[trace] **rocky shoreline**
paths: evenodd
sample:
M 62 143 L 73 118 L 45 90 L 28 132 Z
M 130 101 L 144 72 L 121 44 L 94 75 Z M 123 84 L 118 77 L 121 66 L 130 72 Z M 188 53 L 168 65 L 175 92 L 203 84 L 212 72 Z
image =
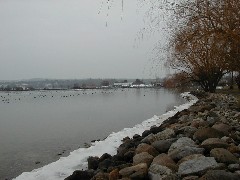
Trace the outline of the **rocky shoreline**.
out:
M 179 180 L 177 179 L 192 180 L 198 179 L 205 180 L 212 180 L 216 179 L 227 180 L 236 180 L 240 179 L 240 115 L 240 110 L 234 97 L 230 95 L 201 93 L 192 92 L 200 100 L 188 109 L 179 112 L 165 121 L 159 126 L 154 126 L 149 130 L 144 131 L 141 136 L 135 134 L 131 140 L 128 136 L 122 140 L 123 143 L 118 147 L 117 154 L 113 156 L 106 153 L 99 157 L 88 157 L 88 170 L 78 170 L 64 180 L 115 180 L 119 179 L 126 180 L 146 180 L 150 179 L 157 180 L 161 179 L 170 180 Z

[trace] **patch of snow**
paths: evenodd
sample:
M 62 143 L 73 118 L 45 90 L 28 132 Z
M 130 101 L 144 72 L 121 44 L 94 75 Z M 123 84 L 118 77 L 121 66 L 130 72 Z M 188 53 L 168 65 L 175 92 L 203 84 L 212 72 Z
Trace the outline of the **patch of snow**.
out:
M 121 141 L 124 137 L 128 136 L 131 138 L 136 134 L 141 134 L 152 126 L 155 125 L 161 125 L 163 121 L 170 117 L 174 115 L 178 112 L 188 108 L 192 105 L 197 102 L 198 99 L 194 96 L 186 92 L 181 94 L 181 96 L 187 98 L 189 101 L 183 105 L 177 106 L 172 110 L 160 116 L 156 116 L 156 115 L 149 119 L 142 122 L 142 123 L 135 126 L 131 128 L 126 128 L 118 132 L 114 132 L 108 136 L 105 140 L 92 143 L 92 146 L 88 148 L 81 148 L 74 151 L 70 153 L 69 157 L 62 157 L 57 161 L 49 164 L 38 169 L 36 169 L 30 172 L 24 172 L 14 180 L 62 180 L 70 175 L 76 170 L 87 169 L 87 158 L 90 156 L 100 156 L 105 153 L 108 153 L 112 155 L 116 154 L 117 149 L 122 142 Z

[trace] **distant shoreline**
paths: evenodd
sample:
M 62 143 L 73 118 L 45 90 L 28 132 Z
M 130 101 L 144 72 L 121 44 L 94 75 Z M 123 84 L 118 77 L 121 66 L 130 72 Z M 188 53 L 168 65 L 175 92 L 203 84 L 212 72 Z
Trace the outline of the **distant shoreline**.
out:
M 109 87 L 107 88 L 103 87 L 105 88 L 99 87 L 95 87 L 97 88 L 86 88 L 72 89 L 74 88 L 70 89 L 66 89 L 66 88 L 61 89 L 55 88 L 57 89 L 41 89 L 25 90 L 0 90 L 0 92 L 24 92 L 39 91 L 60 91 L 75 90 L 75 91 L 80 90 L 78 91 L 83 90 L 106 90 L 111 89 L 109 90 L 116 89 L 140 89 L 151 88 L 156 89 L 163 88 L 165 87 Z

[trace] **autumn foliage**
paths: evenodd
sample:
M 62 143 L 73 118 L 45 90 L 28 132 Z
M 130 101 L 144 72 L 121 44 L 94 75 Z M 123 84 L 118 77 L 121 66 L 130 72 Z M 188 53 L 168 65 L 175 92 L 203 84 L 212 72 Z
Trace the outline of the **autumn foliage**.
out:
M 193 81 L 197 82 L 205 91 L 214 92 L 218 83 L 224 74 L 230 71 L 240 71 L 240 55 L 239 51 L 240 45 L 240 0 L 195 0 L 191 1 L 180 3 L 176 6 L 175 13 L 175 17 L 178 22 L 178 26 L 174 30 L 175 32 L 171 42 L 171 56 L 169 56 L 169 65 L 173 68 L 185 73 Z
M 189 85 L 190 82 L 188 78 L 185 73 L 176 73 L 171 75 L 170 75 L 166 77 L 163 81 L 163 87 L 168 88 L 181 88 Z

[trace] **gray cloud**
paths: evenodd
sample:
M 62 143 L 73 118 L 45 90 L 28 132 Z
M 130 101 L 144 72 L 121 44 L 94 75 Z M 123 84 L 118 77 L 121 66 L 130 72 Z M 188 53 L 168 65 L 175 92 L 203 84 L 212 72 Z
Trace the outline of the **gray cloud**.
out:
M 10 79 L 45 78 L 111 78 L 144 78 L 155 77 L 150 76 L 148 70 L 144 71 L 149 65 L 148 59 L 150 51 L 154 43 L 154 38 L 141 42 L 137 48 L 134 48 L 134 39 L 138 31 L 143 25 L 141 13 L 136 13 L 137 8 L 136 4 L 136 0 L 125 0 L 125 7 L 122 21 L 121 1 L 115 0 L 109 11 L 104 4 L 100 10 L 102 0 L 0 0 L 0 20 L 1 24 L 0 33 L 0 79 Z M 164 74 L 164 72 L 158 72 L 158 75 Z M 107 20 L 108 26 L 104 26 Z M 101 10 L 100 14 L 97 13 Z

